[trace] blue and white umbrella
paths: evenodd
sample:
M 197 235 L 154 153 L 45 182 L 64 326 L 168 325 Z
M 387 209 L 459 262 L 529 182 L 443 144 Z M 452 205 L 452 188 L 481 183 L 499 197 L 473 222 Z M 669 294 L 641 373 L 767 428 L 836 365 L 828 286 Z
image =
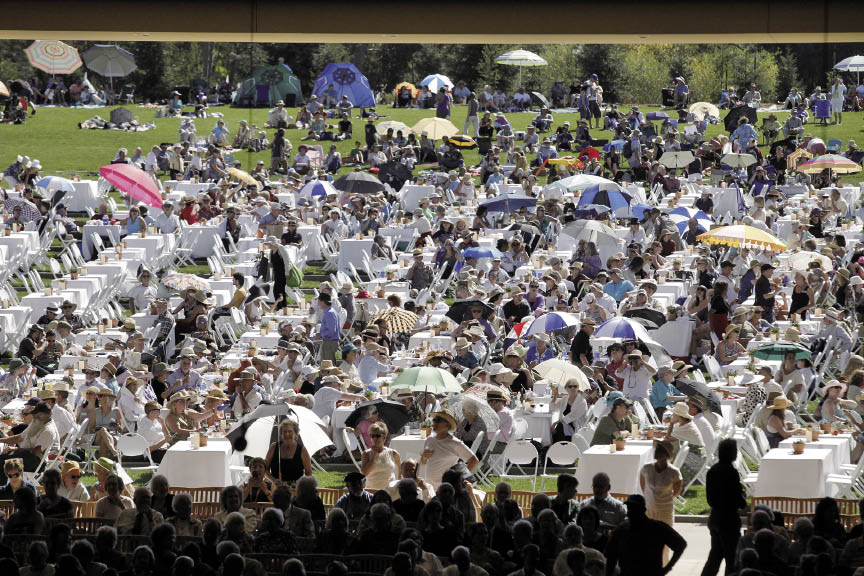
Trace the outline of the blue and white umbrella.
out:
M 536 206 L 537 200 L 536 198 L 519 193 L 509 192 L 485 200 L 479 205 L 485 206 L 490 213 L 495 212 L 509 212 L 516 211 L 524 207 L 532 207 Z
M 709 216 L 704 211 L 689 207 L 679 206 L 669 212 L 669 217 L 676 225 L 680 234 L 684 234 L 688 227 L 689 219 L 696 219 L 699 229 L 705 232 L 709 231 L 713 222 Z
M 546 187 L 546 189 L 553 189 L 560 188 L 570 191 L 583 190 L 597 184 L 615 184 L 612 180 L 598 176 L 587 174 L 578 174 L 554 182 Z
M 612 338 L 644 340 L 653 341 L 648 334 L 644 326 L 633 319 L 619 316 L 610 319 L 597 326 L 593 335 L 595 338 Z
M 56 191 L 63 191 L 69 193 L 74 193 L 75 191 L 74 185 L 72 181 L 58 176 L 47 176 L 42 178 L 36 182 L 36 186 L 45 190 L 53 192 Z
M 653 207 L 647 204 L 642 203 L 639 203 L 631 205 L 631 211 L 632 217 L 639 219 L 640 221 L 644 219 L 645 213 L 646 211 L 650 211 Z
M 626 144 L 626 140 L 613 140 L 602 147 L 604 153 L 609 153 L 613 148 L 621 152 Z
M 597 204 L 607 206 L 615 213 L 620 209 L 627 209 L 632 201 L 632 195 L 613 182 L 607 182 L 593 185 L 585 189 L 579 199 L 578 206 L 583 206 L 591 204 Z
M 479 246 L 477 247 L 470 247 L 463 251 L 462 255 L 464 259 L 471 258 L 501 258 L 502 256 L 500 251 L 492 247 L 487 247 Z
M 535 319 L 530 325 L 527 331 L 523 332 L 522 337 L 559 330 L 580 325 L 579 317 L 571 313 L 557 312 L 549 312 Z
M 428 86 L 430 91 L 437 92 L 443 87 L 446 87 L 450 91 L 454 86 L 454 84 L 447 76 L 439 74 L 432 74 L 427 76 L 421 81 L 420 86 Z
M 324 198 L 328 195 L 338 195 L 341 193 L 333 186 L 332 182 L 319 180 L 315 179 L 304 185 L 299 192 L 300 196 L 309 199 L 317 196 Z

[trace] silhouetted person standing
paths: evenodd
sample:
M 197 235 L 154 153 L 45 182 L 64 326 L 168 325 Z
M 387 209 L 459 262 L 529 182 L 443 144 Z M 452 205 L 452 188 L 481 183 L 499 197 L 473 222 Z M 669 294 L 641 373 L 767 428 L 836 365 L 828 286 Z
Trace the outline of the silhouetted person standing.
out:
M 614 576 L 616 566 L 620 567 L 620 576 L 662 576 L 668 573 L 681 557 L 687 544 L 683 537 L 671 527 L 665 523 L 648 518 L 646 513 L 647 507 L 644 497 L 640 495 L 630 495 L 626 501 L 628 520 L 616 528 L 606 549 L 606 576 Z M 663 567 L 663 550 L 666 545 L 670 548 L 673 554 L 668 564 Z
M 737 470 L 733 467 L 738 455 L 737 442 L 733 439 L 725 439 L 719 443 L 717 451 L 719 461 L 709 469 L 706 478 L 706 491 L 707 501 L 711 509 L 708 524 L 711 536 L 711 549 L 700 576 L 716 576 L 720 566 L 721 560 L 725 560 L 725 575 L 734 572 L 736 551 L 740 535 L 741 524 L 739 510 L 747 507 L 743 488 Z

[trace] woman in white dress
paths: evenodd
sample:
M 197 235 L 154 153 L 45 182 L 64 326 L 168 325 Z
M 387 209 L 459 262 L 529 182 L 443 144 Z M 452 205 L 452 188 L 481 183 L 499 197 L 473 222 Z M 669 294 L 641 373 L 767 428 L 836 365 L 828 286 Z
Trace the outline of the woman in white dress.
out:
M 395 480 L 401 468 L 399 453 L 385 445 L 389 434 L 386 424 L 379 421 L 372 425 L 369 430 L 371 442 L 371 447 L 364 451 L 361 458 L 361 471 L 366 478 L 366 490 L 373 493 L 378 490 L 386 490 L 389 484 Z
M 683 486 L 683 479 L 680 471 L 669 462 L 674 451 L 672 444 L 666 440 L 655 441 L 654 462 L 644 465 L 640 472 L 640 485 L 646 501 L 648 517 L 663 522 L 670 526 L 674 526 L 674 498 L 681 493 Z M 668 550 L 664 548 L 664 562 L 668 554 Z
M 831 89 L 830 98 L 830 106 L 833 117 L 834 123 L 838 125 L 842 124 L 842 117 L 843 105 L 846 97 L 847 89 L 843 82 L 842 78 L 838 76 L 835 81 Z
M 588 407 L 586 399 L 580 390 L 579 380 L 571 379 L 566 382 L 564 387 L 567 395 L 561 397 L 555 401 L 552 411 L 560 414 L 560 419 L 553 427 L 553 441 L 569 440 L 578 430 L 587 424 L 588 418 Z

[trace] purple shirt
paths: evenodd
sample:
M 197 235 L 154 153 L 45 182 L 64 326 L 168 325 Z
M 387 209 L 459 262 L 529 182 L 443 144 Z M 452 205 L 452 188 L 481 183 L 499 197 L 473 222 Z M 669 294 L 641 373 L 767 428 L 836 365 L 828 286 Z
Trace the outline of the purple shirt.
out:
M 538 295 L 532 301 L 530 298 L 528 292 L 524 296 L 525 301 L 530 305 L 532 311 L 536 311 L 537 309 L 545 306 L 545 299 L 542 295 L 538 293 Z

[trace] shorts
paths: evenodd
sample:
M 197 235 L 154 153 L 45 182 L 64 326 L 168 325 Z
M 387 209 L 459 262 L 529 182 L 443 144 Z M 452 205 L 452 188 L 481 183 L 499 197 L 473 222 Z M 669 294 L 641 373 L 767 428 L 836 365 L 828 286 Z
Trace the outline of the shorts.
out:
M 600 119 L 601 115 L 601 110 L 599 105 L 596 100 L 590 100 L 589 103 L 589 108 L 590 116 Z
M 843 113 L 843 105 L 844 103 L 843 99 L 832 99 L 830 102 L 831 113 Z

